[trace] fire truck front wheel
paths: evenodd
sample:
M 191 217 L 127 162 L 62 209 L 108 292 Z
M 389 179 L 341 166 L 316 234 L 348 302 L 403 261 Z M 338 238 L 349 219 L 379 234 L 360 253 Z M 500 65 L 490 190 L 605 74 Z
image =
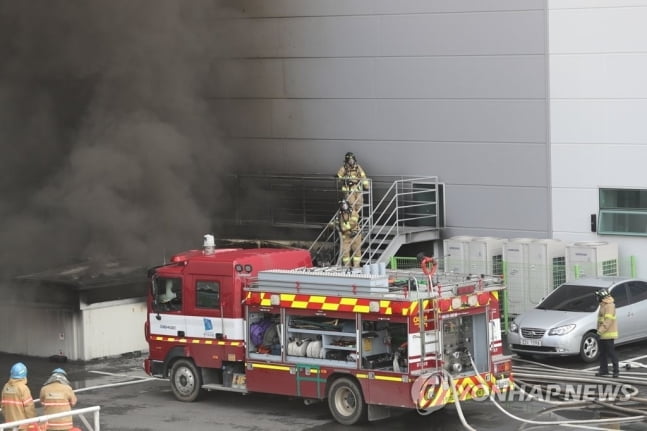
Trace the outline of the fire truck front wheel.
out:
M 344 425 L 351 425 L 367 421 L 367 407 L 360 387 L 354 380 L 344 377 L 334 380 L 331 384 L 328 391 L 328 402 L 330 411 L 337 422 Z
M 176 398 L 181 401 L 190 402 L 195 401 L 199 396 L 201 391 L 202 381 L 201 375 L 199 371 L 192 361 L 188 359 L 180 359 L 172 364 L 170 379 L 172 390 Z

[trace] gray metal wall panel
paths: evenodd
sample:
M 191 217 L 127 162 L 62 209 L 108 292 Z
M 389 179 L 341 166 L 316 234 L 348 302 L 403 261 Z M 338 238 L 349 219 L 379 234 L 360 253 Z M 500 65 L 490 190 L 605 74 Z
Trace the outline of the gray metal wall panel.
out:
M 216 38 L 230 42 L 217 44 L 214 48 L 220 55 L 241 58 L 340 57 L 466 55 L 543 54 L 546 41 L 536 35 L 543 35 L 545 28 L 544 11 L 527 11 L 448 14 L 319 17 L 254 19 L 244 19 L 221 22 L 214 30 Z
M 404 98 L 410 99 L 431 98 L 453 99 L 476 98 L 544 99 L 546 85 L 542 74 L 538 80 L 537 71 L 544 67 L 544 57 L 539 55 L 518 55 L 514 56 L 483 56 L 347 58 L 289 59 L 237 59 L 225 60 L 214 63 L 214 77 L 210 97 L 299 98 Z
M 443 101 L 381 100 L 379 104 L 379 116 L 375 125 L 379 139 L 391 139 L 472 142 L 476 141 L 487 142 L 542 142 L 546 139 L 544 126 L 545 106 L 542 101 L 488 100 L 451 100 Z
M 332 173 L 338 168 L 345 151 L 354 151 L 370 175 L 438 175 L 447 185 L 447 234 L 547 237 L 550 227 L 549 151 L 547 144 L 545 1 L 513 1 L 483 2 L 475 0 L 391 2 L 379 0 L 332 2 L 280 1 L 243 3 L 247 13 L 262 19 L 237 19 L 218 23 L 215 37 L 233 42 L 225 49 L 213 49 L 230 64 L 216 73 L 211 95 L 231 146 L 241 153 L 241 171 L 254 172 Z
M 520 99 L 545 98 L 546 93 L 544 80 L 537 77 L 537 71 L 544 67 L 544 57 L 540 55 L 516 55 L 514 56 L 460 56 L 436 57 L 379 58 L 374 61 L 374 86 L 377 97 L 392 98 L 441 98 L 445 99 L 480 98 L 500 98 Z
M 272 114 L 272 100 L 242 99 L 237 100 L 216 100 L 212 102 L 213 110 L 218 113 L 215 121 L 218 121 L 222 130 L 225 135 L 255 137 L 273 137 Z
M 493 229 L 510 232 L 509 236 L 517 236 L 512 232 L 522 230 L 528 230 L 540 232 L 546 232 L 548 227 L 547 220 L 547 209 L 549 205 L 548 188 L 508 187 L 464 186 L 451 184 L 446 186 L 446 219 L 448 227 L 457 229 L 462 228 L 470 228 Z
M 543 101 L 527 100 L 392 100 L 383 99 L 369 100 L 346 99 L 276 99 L 272 100 L 238 100 L 226 102 L 221 109 L 226 116 L 229 135 L 240 137 L 261 137 L 310 139 L 389 140 L 409 140 L 475 142 L 525 142 L 536 143 L 545 141 L 545 106 Z
M 208 97 L 213 98 L 267 98 L 286 97 L 286 91 L 284 85 L 284 61 L 275 59 L 222 59 L 214 62 L 211 66 L 211 79 L 208 85 Z
M 226 141 L 228 146 L 235 147 L 245 154 L 264 154 L 263 158 L 246 157 L 243 169 L 247 174 L 262 171 L 271 165 L 275 172 L 290 174 L 334 174 L 341 164 L 346 151 L 354 151 L 368 175 L 396 176 L 405 174 L 412 176 L 437 176 L 445 183 L 468 187 L 485 185 L 519 187 L 544 187 L 547 182 L 546 159 L 547 155 L 544 144 L 511 144 L 428 142 L 378 141 L 313 140 L 291 139 L 235 139 Z
M 375 14 L 433 13 L 449 12 L 520 10 L 541 9 L 545 6 L 545 0 L 500 0 L 496 1 L 470 0 L 409 0 L 405 1 L 383 0 L 283 0 L 221 0 L 216 3 L 219 7 L 219 15 L 223 17 L 278 17 L 301 16 L 363 15 L 368 13 Z
M 544 14 L 540 11 L 520 11 L 518 12 L 410 15 L 382 17 L 379 29 L 380 55 L 404 56 L 417 55 L 474 55 L 531 54 L 543 53 L 545 42 L 534 35 L 542 33 L 544 26 Z

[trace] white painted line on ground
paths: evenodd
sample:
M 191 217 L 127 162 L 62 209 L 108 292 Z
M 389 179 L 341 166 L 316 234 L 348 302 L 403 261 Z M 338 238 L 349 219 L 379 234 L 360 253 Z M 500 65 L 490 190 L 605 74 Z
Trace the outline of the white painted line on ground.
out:
M 148 376 L 136 376 L 123 374 L 109 373 L 111 372 L 96 371 L 92 370 L 88 372 L 91 373 L 98 374 L 102 375 L 118 377 L 122 377 L 138 379 L 144 379 L 148 380 L 152 378 Z
M 163 380 L 153 377 L 131 381 L 117 383 L 100 385 L 76 389 L 74 392 L 82 392 L 90 390 L 100 389 L 114 387 L 143 383 L 148 381 L 159 380 Z
M 643 355 L 632 358 L 631 358 L 624 360 L 619 360 L 619 364 L 623 364 L 628 363 L 637 362 L 637 360 L 643 359 L 647 358 L 647 355 Z M 586 368 L 585 371 L 591 371 L 599 369 L 599 365 L 596 365 L 589 368 Z M 647 367 L 647 364 L 645 364 L 645 367 Z

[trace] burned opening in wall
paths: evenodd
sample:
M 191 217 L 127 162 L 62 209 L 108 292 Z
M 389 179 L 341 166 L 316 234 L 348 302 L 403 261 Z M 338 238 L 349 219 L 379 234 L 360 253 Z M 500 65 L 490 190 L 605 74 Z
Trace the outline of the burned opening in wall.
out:
M 132 266 L 117 262 L 98 263 L 94 262 L 83 262 L 78 264 L 15 277 L 13 281 L 21 285 L 21 289 L 15 289 L 16 299 L 23 303 L 42 301 L 50 305 L 57 304 L 62 307 L 69 307 L 77 309 L 85 305 L 104 302 L 135 298 L 145 298 L 147 282 L 145 268 L 137 266 Z

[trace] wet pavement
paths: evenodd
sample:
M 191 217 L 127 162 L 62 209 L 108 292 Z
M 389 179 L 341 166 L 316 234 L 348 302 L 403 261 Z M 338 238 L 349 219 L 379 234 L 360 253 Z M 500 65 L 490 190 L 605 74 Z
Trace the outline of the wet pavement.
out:
M 270 430 L 302 431 L 309 430 L 335 431 L 344 430 L 372 431 L 427 430 L 462 430 L 471 428 L 479 430 L 516 430 L 520 429 L 553 430 L 560 427 L 555 421 L 569 422 L 570 427 L 577 426 L 577 420 L 613 418 L 619 415 L 595 407 L 592 403 L 568 409 L 534 401 L 503 401 L 499 404 L 507 413 L 502 412 L 489 400 L 462 403 L 460 409 L 452 405 L 426 416 L 411 412 L 402 412 L 390 419 L 352 427 L 342 426 L 333 421 L 325 402 L 306 406 L 302 400 L 279 396 L 260 394 L 243 395 L 226 392 L 206 392 L 198 402 L 185 403 L 174 400 L 168 381 L 151 379 L 143 372 L 141 364 L 144 358 L 133 356 L 81 363 L 70 362 L 64 363 L 53 362 L 46 358 L 37 358 L 0 354 L 0 372 L 8 376 L 9 368 L 17 361 L 23 361 L 29 368 L 28 383 L 33 395 L 37 397 L 41 386 L 54 368 L 62 367 L 66 370 L 79 399 L 77 408 L 100 406 L 101 430 L 137 431 L 197 430 L 240 430 L 247 431 Z M 647 398 L 647 369 L 638 364 L 647 363 L 647 342 L 617 348 L 622 361 L 631 361 L 634 365 L 631 370 L 623 370 L 623 375 L 636 380 L 640 397 Z M 589 424 L 586 428 L 633 430 L 647 430 L 647 422 L 642 421 L 633 423 Z M 591 366 L 572 358 L 541 361 L 547 365 L 578 370 L 592 370 Z M 516 363 L 519 371 L 528 364 Z M 592 376 L 592 371 L 582 371 L 582 375 Z M 461 410 L 464 417 L 463 422 L 460 417 Z

